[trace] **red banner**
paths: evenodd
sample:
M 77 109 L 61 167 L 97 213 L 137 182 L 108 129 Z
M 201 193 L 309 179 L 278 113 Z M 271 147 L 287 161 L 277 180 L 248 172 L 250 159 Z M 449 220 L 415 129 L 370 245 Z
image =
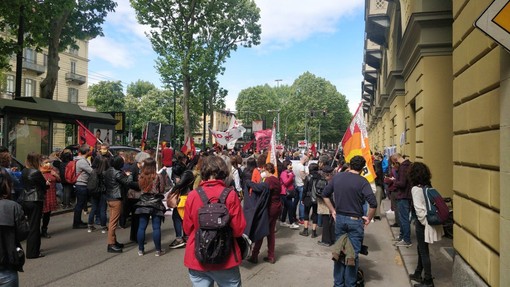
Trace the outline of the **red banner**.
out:
M 260 153 L 263 150 L 270 148 L 271 139 L 272 131 L 269 129 L 265 129 L 267 130 L 263 130 L 255 132 L 256 145 L 257 151 L 258 152 Z
M 97 139 L 93 133 L 80 122 L 81 121 L 76 120 L 76 121 L 78 125 L 78 144 L 82 145 L 86 143 L 87 144 L 92 148 L 96 148 L 95 147 L 97 140 Z

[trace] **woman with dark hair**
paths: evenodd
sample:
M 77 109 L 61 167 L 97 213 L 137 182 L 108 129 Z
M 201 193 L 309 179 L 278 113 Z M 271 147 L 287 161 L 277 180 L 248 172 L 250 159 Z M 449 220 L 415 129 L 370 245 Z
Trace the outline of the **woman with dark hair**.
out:
M 153 232 L 152 236 L 156 251 L 154 256 L 162 256 L 165 252 L 161 247 L 161 224 L 164 219 L 164 214 L 166 209 L 162 201 L 165 190 L 165 181 L 166 175 L 158 174 L 156 168 L 156 161 L 152 158 L 148 158 L 143 161 L 138 180 L 138 182 L 142 195 L 136 206 L 135 214 L 137 214 L 139 222 L 137 234 L 138 250 L 138 255 L 143 256 L 145 252 L 144 247 L 146 229 L 149 221 L 152 217 L 152 226 Z
M 60 155 L 60 158 L 62 162 L 59 167 L 59 171 L 61 176 L 61 181 L 63 188 L 63 194 L 62 201 L 61 205 L 62 209 L 68 209 L 72 208 L 71 201 L 71 196 L 73 192 L 74 188 L 73 184 L 68 183 L 65 179 L 65 169 L 68 163 L 72 161 L 73 160 L 73 156 L 72 151 L 68 149 L 64 149 Z
M 266 262 L 273 264 L 275 263 L 275 229 L 277 220 L 281 214 L 282 204 L 280 199 L 281 185 L 280 180 L 275 175 L 275 166 L 271 163 L 267 163 L 263 168 L 261 174 L 262 182 L 256 183 L 249 181 L 247 185 L 254 190 L 252 192 L 269 192 L 269 205 L 268 209 L 269 223 L 269 233 L 267 236 L 268 256 L 263 258 Z M 258 255 L 264 238 L 255 241 L 251 256 L 248 261 L 255 264 L 258 263 Z
M 280 179 L 282 191 L 281 192 L 281 199 L 283 207 L 283 211 L 281 215 L 280 222 L 281 220 L 280 226 L 290 227 L 292 229 L 299 229 L 299 226 L 296 222 L 295 213 L 292 212 L 293 210 L 295 194 L 296 193 L 294 185 L 294 174 L 292 170 L 292 162 L 289 160 L 283 160 L 283 170 L 280 174 Z M 289 223 L 285 222 L 288 215 Z
M 196 233 L 199 226 L 199 222 L 198 211 L 204 204 L 197 189 L 189 193 L 186 203 L 183 224 L 184 232 L 190 236 L 186 246 L 184 260 L 184 264 L 189 270 L 190 280 L 194 286 L 213 286 L 214 282 L 221 286 L 241 286 L 241 277 L 239 267 L 241 263 L 241 253 L 237 240 L 233 240 L 233 249 L 224 263 L 218 264 L 204 264 L 198 261 L 195 255 L 195 243 Z M 225 189 L 224 179 L 228 176 L 229 171 L 225 162 L 222 158 L 215 156 L 208 156 L 203 158 L 203 164 L 201 170 L 202 181 L 199 188 L 213 202 L 219 198 Z M 230 216 L 230 225 L 233 237 L 241 237 L 245 228 L 246 223 L 239 198 L 234 191 L 231 191 L 226 198 L 225 203 Z
M 304 189 L 303 194 L 303 199 L 302 199 L 304 207 L 304 223 L 303 230 L 299 234 L 303 236 L 308 236 L 309 234 L 308 230 L 310 218 L 312 222 L 312 233 L 311 238 L 317 237 L 317 231 L 316 233 L 317 225 L 317 216 L 318 218 L 317 209 L 317 199 L 316 195 L 314 191 L 314 183 L 322 177 L 319 173 L 319 165 L 316 163 L 310 163 L 309 166 L 309 173 L 305 179 Z M 312 213 L 310 217 L 310 210 Z
M 133 183 L 131 172 L 124 172 L 121 170 L 124 165 L 124 161 L 122 157 L 116 156 L 112 158 L 110 167 L 105 171 L 103 173 L 106 190 L 106 198 L 110 212 L 110 219 L 108 229 L 108 244 L 107 251 L 113 253 L 121 253 L 124 246 L 124 244 L 119 243 L 116 238 L 116 230 L 122 208 L 122 192 L 123 188 L 130 188 L 128 187 L 138 188 L 138 184 Z
M 243 194 L 246 196 L 248 193 L 248 188 L 246 184 L 249 180 L 251 180 L 253 172 L 257 167 L 257 163 L 255 158 L 249 157 L 246 162 L 246 166 L 243 171 L 241 175 L 241 179 L 243 191 Z
M 182 247 L 186 245 L 186 235 L 184 234 L 182 224 L 183 224 L 183 220 L 178 210 L 179 207 L 175 207 L 172 212 L 172 219 L 174 226 L 176 237 L 168 247 L 174 249 Z M 171 192 L 172 193 L 179 193 L 179 200 L 185 200 L 183 196 L 186 196 L 187 201 L 187 196 L 190 190 L 192 189 L 195 178 L 193 173 L 191 170 L 187 170 L 182 173 L 180 181 L 176 183 Z
M 43 203 L 47 188 L 50 183 L 46 181 L 40 170 L 41 155 L 31 151 L 27 156 L 26 163 L 26 167 L 22 172 L 22 182 L 24 186 L 24 190 L 21 196 L 23 209 L 28 218 L 30 229 L 26 244 L 26 257 L 30 259 L 40 258 L 45 256 L 40 252 L 41 240 L 41 235 L 40 231 L 43 208 Z
M 19 226 L 24 216 L 23 208 L 16 202 L 10 199 L 13 186 L 13 182 L 11 177 L 6 169 L 0 167 L 0 286 L 19 286 L 19 282 L 18 271 L 23 271 L 22 266 L 18 260 L 17 249 L 21 247 L 20 242 L 26 238 L 26 234 L 23 235 L 16 232 L 16 227 Z M 21 238 L 17 236 L 23 236 Z
M 434 287 L 433 278 L 431 272 L 431 263 L 428 244 L 432 244 L 436 241 L 441 240 L 443 234 L 444 234 L 442 225 L 429 225 L 426 218 L 427 212 L 426 204 L 424 194 L 424 188 L 431 187 L 431 174 L 429 168 L 423 163 L 419 162 L 415 162 L 410 165 L 408 175 L 408 179 L 413 186 L 411 190 L 413 203 L 416 214 L 415 226 L 416 236 L 418 243 L 417 252 L 418 250 L 418 262 L 414 273 L 409 275 L 410 279 L 420 283 L 413 286 L 418 287 Z M 424 277 L 421 276 L 422 272 L 424 273 Z
M 102 156 L 96 156 L 92 163 L 92 167 L 97 176 L 97 190 L 100 191 L 90 194 L 90 199 L 92 207 L 88 217 L 88 232 L 92 232 L 96 229 L 94 225 L 94 219 L 99 220 L 101 227 L 102 233 L 106 233 L 108 229 L 106 225 L 107 221 L 106 209 L 106 194 L 100 190 L 106 190 L 103 173 L 105 171 L 109 168 L 109 158 Z
M 57 210 L 58 203 L 57 202 L 57 191 L 56 184 L 61 181 L 60 176 L 55 167 L 53 167 L 51 162 L 48 156 L 42 156 L 42 164 L 40 169 L 48 185 L 48 188 L 46 193 L 42 213 L 43 211 L 41 232 L 41 236 L 45 238 L 52 238 L 47 232 L 51 214 L 51 212 Z

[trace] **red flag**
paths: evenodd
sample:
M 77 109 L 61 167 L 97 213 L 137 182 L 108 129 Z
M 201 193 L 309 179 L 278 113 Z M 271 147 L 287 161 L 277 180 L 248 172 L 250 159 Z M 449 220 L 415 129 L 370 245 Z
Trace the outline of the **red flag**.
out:
M 272 131 L 269 129 L 265 129 L 267 130 L 262 130 L 255 132 L 255 133 L 257 152 L 260 152 L 265 149 L 270 148 L 270 146 Z
M 315 143 L 316 142 L 312 143 L 311 150 L 313 157 L 316 157 L 317 155 L 317 151 Z
M 194 144 L 194 140 L 192 137 L 188 137 L 190 138 L 187 138 L 184 145 L 182 146 L 181 151 L 182 152 L 185 154 L 189 153 L 191 152 L 194 157 L 196 154 L 196 149 Z
M 242 149 L 243 152 L 247 152 L 251 147 L 253 144 L 255 140 L 251 140 L 251 141 L 245 144 Z
M 370 148 L 367 129 L 364 119 L 363 111 L 360 104 L 356 112 L 351 121 L 351 122 L 344 135 L 341 143 L 346 161 L 349 162 L 351 158 L 357 155 L 360 155 L 364 157 L 366 161 L 366 165 L 361 174 L 363 176 L 370 182 L 374 181 L 376 177 L 372 161 L 372 157 L 370 152 Z
M 76 121 L 78 125 L 78 143 L 81 145 L 85 143 L 89 145 L 90 147 L 94 148 L 96 144 L 97 140 L 97 139 L 93 133 L 80 122 L 81 121 L 76 120 Z

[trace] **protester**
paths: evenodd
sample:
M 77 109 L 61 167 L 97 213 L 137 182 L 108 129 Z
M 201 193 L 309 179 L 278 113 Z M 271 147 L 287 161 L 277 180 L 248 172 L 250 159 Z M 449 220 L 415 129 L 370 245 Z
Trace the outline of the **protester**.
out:
M 68 209 L 73 207 L 71 203 L 71 197 L 74 191 L 74 185 L 70 183 L 68 183 L 65 179 L 65 171 L 67 164 L 73 160 L 73 156 L 72 151 L 68 149 L 64 149 L 60 155 L 61 163 L 59 168 L 59 172 L 61 177 L 61 181 L 63 188 L 63 192 L 61 204 L 61 208 L 64 209 Z
M 304 224 L 304 206 L 302 202 L 303 199 L 304 181 L 307 175 L 306 166 L 309 160 L 308 156 L 302 155 L 299 162 L 293 164 L 293 170 L 295 174 L 294 178 L 295 182 L 294 182 L 297 193 L 298 200 L 294 201 L 294 208 L 293 212 L 297 211 L 299 215 L 298 220 L 299 224 Z
M 78 151 L 78 155 L 76 165 L 76 174 L 79 175 L 75 184 L 76 196 L 76 204 L 74 210 L 73 229 L 84 229 L 88 228 L 87 223 L 83 222 L 81 218 L 82 210 L 87 209 L 88 195 L 87 184 L 92 168 L 89 161 L 87 159 L 90 153 L 90 147 L 85 144 L 80 147 Z
M 12 195 L 11 200 L 17 201 L 23 190 L 23 186 L 21 182 L 21 172 L 15 168 L 11 167 L 11 163 L 12 159 L 11 155 L 5 147 L 0 147 L 0 168 L 5 169 L 10 176 L 13 183 L 13 188 L 11 189 Z
M 161 224 L 164 219 L 164 214 L 166 210 L 162 200 L 164 197 L 163 195 L 165 191 L 165 175 L 158 174 L 156 168 L 156 161 L 152 158 L 148 158 L 143 161 L 138 181 L 139 187 L 143 194 L 136 206 L 137 206 L 135 213 L 139 216 L 139 223 L 137 236 L 138 248 L 138 255 L 142 257 L 145 253 L 144 245 L 146 229 L 148 225 L 149 219 L 152 219 L 152 236 L 155 247 L 155 256 L 162 256 L 165 252 L 161 247 Z
M 309 173 L 305 179 L 305 183 L 303 191 L 303 204 L 305 208 L 304 211 L 304 218 L 303 231 L 298 234 L 304 236 L 308 236 L 309 234 L 308 228 L 310 219 L 312 220 L 312 233 L 311 237 L 316 239 L 317 235 L 317 204 L 316 195 L 314 191 L 314 184 L 322 177 L 319 173 L 319 167 L 317 163 L 313 163 L 309 165 Z M 312 211 L 311 218 L 310 217 L 310 211 Z
M 0 171 L 0 286 L 11 286 L 15 287 L 19 286 L 19 282 L 18 271 L 23 271 L 23 264 L 18 257 L 17 249 L 21 247 L 20 241 L 25 240 L 27 235 L 26 233 L 21 234 L 18 227 L 22 224 L 25 216 L 22 207 L 16 202 L 11 199 L 13 184 L 12 179 L 7 170 L 2 168 Z
M 106 212 L 107 208 L 106 197 L 106 193 L 97 192 L 90 195 L 91 206 L 91 211 L 88 217 L 88 232 L 92 232 L 96 230 L 94 218 L 98 217 L 101 228 L 102 233 L 106 233 L 108 229 L 106 224 L 107 222 L 107 217 Z M 109 168 L 109 158 L 104 156 L 96 156 L 93 162 L 92 166 L 94 171 L 97 176 L 97 190 L 106 190 L 106 185 L 105 187 L 103 172 Z
M 361 249 L 364 236 L 364 230 L 370 223 L 374 215 L 377 204 L 375 197 L 369 182 L 363 177 L 360 174 L 366 164 L 365 159 L 361 156 L 354 156 L 350 161 L 350 168 L 347 172 L 337 173 L 326 187 L 322 194 L 325 203 L 328 207 L 332 215 L 335 219 L 335 231 L 337 241 L 342 235 L 346 234 L 353 247 L 354 251 L 355 262 L 354 266 L 347 266 L 344 262 L 334 261 L 334 286 L 356 286 L 357 273 L 359 262 L 358 255 Z M 367 217 L 363 215 L 363 206 L 366 200 L 370 206 Z M 329 198 L 332 194 L 335 203 L 335 207 Z
M 184 203 L 180 201 L 187 200 L 187 196 L 190 190 L 192 190 L 195 179 L 193 172 L 191 170 L 187 170 L 182 173 L 180 181 L 174 185 L 171 193 L 178 193 L 179 200 L 178 204 L 181 205 Z M 175 207 L 172 211 L 172 219 L 176 236 L 169 246 L 169 248 L 174 249 L 184 247 L 186 244 L 186 234 L 184 234 L 182 225 L 183 223 L 183 219 L 179 213 L 178 210 L 179 207 Z
M 281 198 L 283 209 L 280 220 L 281 224 L 280 225 L 285 227 L 289 227 L 292 229 L 299 229 L 299 226 L 296 221 L 296 214 L 293 209 L 296 190 L 294 184 L 294 174 L 292 168 L 292 162 L 289 160 L 283 160 L 283 170 L 280 175 L 281 188 L 282 188 L 281 194 Z M 289 220 L 289 223 L 286 223 L 287 216 Z
M 411 164 L 409 160 L 404 158 L 401 154 L 397 153 L 391 156 L 391 161 L 400 163 L 396 177 L 391 178 L 395 187 L 396 187 L 397 193 L 396 197 L 399 220 L 400 228 L 400 233 L 394 245 L 398 247 L 411 247 L 412 245 L 411 239 L 410 220 L 413 208 L 412 205 L 411 185 L 408 179 L 408 170 Z
M 43 203 L 47 189 L 50 183 L 47 182 L 40 170 L 41 155 L 31 151 L 27 156 L 26 163 L 26 167 L 22 172 L 22 181 L 24 188 L 24 190 L 21 196 L 23 209 L 28 218 L 30 226 L 30 229 L 26 243 L 26 258 L 32 259 L 44 257 L 40 250 L 41 242 L 41 235 L 40 231 L 43 208 Z
M 322 217 L 322 239 L 318 243 L 319 245 L 324 246 L 331 246 L 335 241 L 335 223 L 330 211 L 324 201 L 323 197 L 317 197 L 317 211 L 318 215 Z M 324 177 L 330 185 L 333 177 L 334 168 L 328 165 L 323 167 L 322 172 Z M 332 196 L 330 194 L 329 200 L 334 204 Z
M 203 264 L 199 262 L 195 255 L 195 240 L 197 229 L 199 228 L 198 213 L 199 208 L 204 205 L 196 189 L 189 193 L 186 203 L 183 224 L 185 234 L 189 234 L 189 239 L 186 246 L 184 260 L 184 264 L 189 270 L 189 275 L 193 286 L 212 286 L 215 282 L 220 286 L 241 286 L 241 277 L 239 267 L 241 263 L 241 255 L 239 247 L 236 240 L 233 241 L 234 246 L 233 250 L 223 264 Z M 227 176 L 229 172 L 228 168 L 224 161 L 220 158 L 215 156 L 209 156 L 204 158 L 201 170 L 202 181 L 200 185 L 207 197 L 211 199 L 214 198 L 218 199 L 225 188 L 224 180 Z M 226 206 L 228 209 L 230 217 L 230 225 L 233 237 L 238 237 L 242 236 L 246 223 L 239 198 L 235 192 L 230 192 L 226 199 Z
M 409 276 L 411 280 L 419 282 L 418 284 L 414 284 L 414 287 L 434 287 L 432 272 L 431 274 L 431 261 L 429 253 L 429 244 L 432 244 L 436 241 L 440 241 L 444 233 L 442 225 L 429 225 L 426 217 L 427 213 L 427 209 L 423 189 L 427 187 L 431 187 L 431 174 L 429 168 L 424 163 L 418 162 L 414 162 L 409 168 L 408 178 L 412 186 L 412 201 L 416 212 L 415 229 L 418 246 L 417 248 L 418 256 L 418 262 L 414 273 L 410 274 Z M 424 277 L 421 277 L 423 271 Z
M 50 220 L 51 212 L 57 210 L 58 205 L 57 200 L 57 195 L 56 184 L 61 181 L 58 171 L 52 164 L 47 156 L 41 156 L 42 164 L 40 169 L 46 181 L 47 189 L 44 200 L 41 232 L 41 236 L 45 238 L 52 238 L 48 233 L 48 227 Z
M 171 147 L 170 143 L 166 143 L 163 148 L 161 152 L 161 158 L 162 164 L 166 170 L 166 174 L 169 178 L 171 181 L 172 177 L 172 169 L 174 153 L 173 149 Z
M 138 184 L 133 182 L 131 173 L 129 172 L 124 173 L 121 169 L 125 163 L 121 156 L 114 156 L 111 162 L 111 166 L 103 173 L 106 189 L 106 197 L 108 205 L 110 209 L 110 219 L 108 229 L 108 244 L 107 251 L 113 253 L 121 253 L 124 246 L 125 245 L 118 242 L 116 236 L 116 231 L 122 207 L 122 188 L 138 188 Z
M 260 183 L 247 182 L 248 187 L 252 188 L 253 192 L 262 192 L 266 193 L 269 192 L 269 206 L 268 210 L 269 220 L 269 232 L 267 236 L 268 256 L 263 258 L 263 260 L 272 264 L 276 263 L 275 252 L 275 231 L 276 223 L 282 211 L 282 205 L 280 197 L 281 189 L 281 185 L 279 180 L 275 175 L 275 166 L 271 163 L 267 163 L 261 173 L 261 176 L 264 181 Z M 258 239 L 254 244 L 251 256 L 248 261 L 252 263 L 258 263 L 258 255 L 264 239 Z

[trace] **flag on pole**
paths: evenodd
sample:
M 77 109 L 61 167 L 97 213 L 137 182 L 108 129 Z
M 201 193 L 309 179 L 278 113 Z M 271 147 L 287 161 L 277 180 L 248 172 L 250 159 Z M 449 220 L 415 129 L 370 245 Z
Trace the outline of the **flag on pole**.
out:
M 346 162 L 349 162 L 351 158 L 357 155 L 360 155 L 364 157 L 366 161 L 366 165 L 361 174 L 363 176 L 370 182 L 374 182 L 376 176 L 373 165 L 366 125 L 364 119 L 363 111 L 360 104 L 349 125 L 342 139 L 342 146 L 344 155 Z
M 255 141 L 254 139 L 244 145 L 242 149 L 243 152 L 247 152 L 252 146 Z
M 315 143 L 316 142 L 313 142 L 311 148 L 312 156 L 315 157 L 317 156 L 317 149 Z
M 96 136 L 86 127 L 80 121 L 76 120 L 76 122 L 78 125 L 78 143 L 81 145 L 85 143 L 89 145 L 90 147 L 95 148 L 95 147 L 97 140 Z
M 185 143 L 182 147 L 181 150 L 184 154 L 188 154 L 190 151 L 194 157 L 196 154 L 196 149 L 194 143 L 194 141 L 192 137 L 187 137 Z
M 275 171 L 274 175 L 277 176 L 278 176 L 277 164 L 277 160 L 276 145 L 276 133 L 275 128 L 276 130 L 276 125 L 274 121 L 273 123 L 272 133 L 271 135 L 270 146 L 266 161 L 266 163 L 271 163 L 274 165 Z

